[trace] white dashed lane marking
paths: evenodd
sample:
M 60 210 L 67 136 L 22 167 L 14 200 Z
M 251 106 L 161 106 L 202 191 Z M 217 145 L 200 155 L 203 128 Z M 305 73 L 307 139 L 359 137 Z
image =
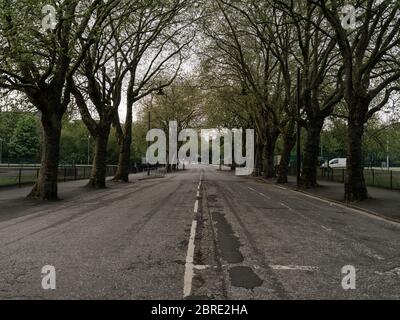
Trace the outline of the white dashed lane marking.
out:
M 202 266 L 194 266 L 194 259 L 195 241 L 197 226 L 197 222 L 196 217 L 192 223 L 186 259 L 184 279 L 184 290 L 183 294 L 184 298 L 191 295 L 192 287 L 192 282 L 194 274 L 194 269 L 201 270 Z M 200 193 L 202 181 L 202 174 L 200 180 L 197 191 L 197 198 L 194 205 L 194 214 L 197 214 L 199 210 L 199 203 Z
M 318 271 L 319 269 L 319 267 L 313 266 L 307 266 L 289 265 L 270 265 L 270 269 L 271 268 L 275 270 L 279 270 L 296 271 Z

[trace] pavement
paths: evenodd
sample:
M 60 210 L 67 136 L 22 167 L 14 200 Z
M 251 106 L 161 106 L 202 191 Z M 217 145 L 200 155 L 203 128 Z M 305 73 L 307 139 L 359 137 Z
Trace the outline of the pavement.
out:
M 58 202 L 37 202 L 24 199 L 27 190 L 0 191 L 0 299 L 155 299 L 160 300 L 185 299 L 400 299 L 400 224 L 321 200 L 287 189 L 248 178 L 237 177 L 231 172 L 217 170 L 211 166 L 193 166 L 186 171 L 169 174 L 165 177 L 141 180 L 133 177 L 134 183 L 124 184 L 110 182 L 107 190 L 87 190 L 84 181 L 60 183 L 60 194 L 63 200 Z M 56 290 L 43 290 L 41 269 L 46 265 L 55 266 L 56 277 Z M 342 287 L 345 266 L 353 266 L 355 270 L 354 289 L 346 290 Z
M 312 195 L 347 205 L 353 208 L 357 208 L 371 213 L 386 219 L 389 219 L 400 223 L 400 191 L 386 189 L 368 186 L 369 199 L 360 202 L 349 204 L 344 201 L 344 185 L 341 183 L 319 180 L 319 187 L 311 189 L 299 190 Z M 296 178 L 290 177 L 289 182 L 286 187 L 297 190 L 295 179 Z

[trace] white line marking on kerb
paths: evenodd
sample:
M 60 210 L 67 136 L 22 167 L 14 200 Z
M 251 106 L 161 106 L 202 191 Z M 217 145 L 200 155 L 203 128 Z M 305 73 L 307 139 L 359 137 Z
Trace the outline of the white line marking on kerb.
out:
M 312 266 L 306 266 L 290 265 L 284 266 L 286 265 L 270 265 L 270 269 L 271 268 L 275 270 L 280 270 L 299 271 L 318 271 L 319 269 L 318 267 Z
M 186 260 L 185 270 L 184 281 L 184 297 L 186 297 L 190 296 L 192 287 L 192 281 L 194 274 L 194 250 L 195 246 L 194 244 L 197 226 L 197 222 L 195 219 L 192 223 L 192 224 L 189 242 Z
M 199 204 L 198 200 L 196 200 L 194 208 L 194 213 L 198 213 L 198 208 Z

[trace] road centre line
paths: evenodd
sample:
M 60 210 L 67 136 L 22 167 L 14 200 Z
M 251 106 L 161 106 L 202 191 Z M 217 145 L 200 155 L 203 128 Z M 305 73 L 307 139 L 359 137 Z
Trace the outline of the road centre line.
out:
M 195 241 L 197 226 L 197 222 L 196 217 L 192 222 L 188 247 L 185 266 L 184 283 L 183 296 L 185 298 L 191 295 L 192 287 L 192 282 L 194 274 L 194 269 L 202 270 L 208 266 L 194 266 L 194 259 Z M 197 215 L 199 208 L 199 199 L 196 199 L 194 206 L 193 212 Z M 202 175 L 201 174 L 197 194 L 197 198 L 201 197 L 200 196 L 201 184 Z
M 192 281 L 194 274 L 194 250 L 195 246 L 194 244 L 197 226 L 197 221 L 193 220 L 192 224 L 191 229 L 187 254 L 185 267 L 184 284 L 184 297 L 186 297 L 190 296 L 192 288 Z

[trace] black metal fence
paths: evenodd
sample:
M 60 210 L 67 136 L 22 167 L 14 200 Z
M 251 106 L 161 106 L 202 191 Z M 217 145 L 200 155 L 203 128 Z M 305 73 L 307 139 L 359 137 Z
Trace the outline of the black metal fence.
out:
M 400 190 L 400 170 L 393 170 L 373 168 L 364 168 L 364 175 L 366 183 L 369 186 L 384 188 L 392 190 Z M 344 183 L 346 178 L 346 169 L 335 169 L 319 168 L 318 175 L 319 179 L 328 181 Z
M 400 168 L 396 170 L 397 169 L 373 168 L 364 168 L 364 175 L 367 186 L 371 186 L 393 190 L 400 190 Z M 346 168 L 318 168 L 318 180 L 325 181 L 335 182 L 340 183 L 344 183 L 346 179 Z M 289 170 L 289 176 L 296 176 L 296 168 L 292 167 Z
M 9 186 L 20 186 L 26 185 L 33 184 L 37 179 L 39 172 L 39 166 L 35 165 L 20 165 L 16 166 L 10 165 L 0 165 L 0 187 Z M 92 167 L 93 166 L 85 165 L 63 165 L 59 167 L 58 174 L 58 180 L 61 182 L 89 179 Z M 107 176 L 113 176 L 116 172 L 117 166 L 108 165 L 106 171 Z

